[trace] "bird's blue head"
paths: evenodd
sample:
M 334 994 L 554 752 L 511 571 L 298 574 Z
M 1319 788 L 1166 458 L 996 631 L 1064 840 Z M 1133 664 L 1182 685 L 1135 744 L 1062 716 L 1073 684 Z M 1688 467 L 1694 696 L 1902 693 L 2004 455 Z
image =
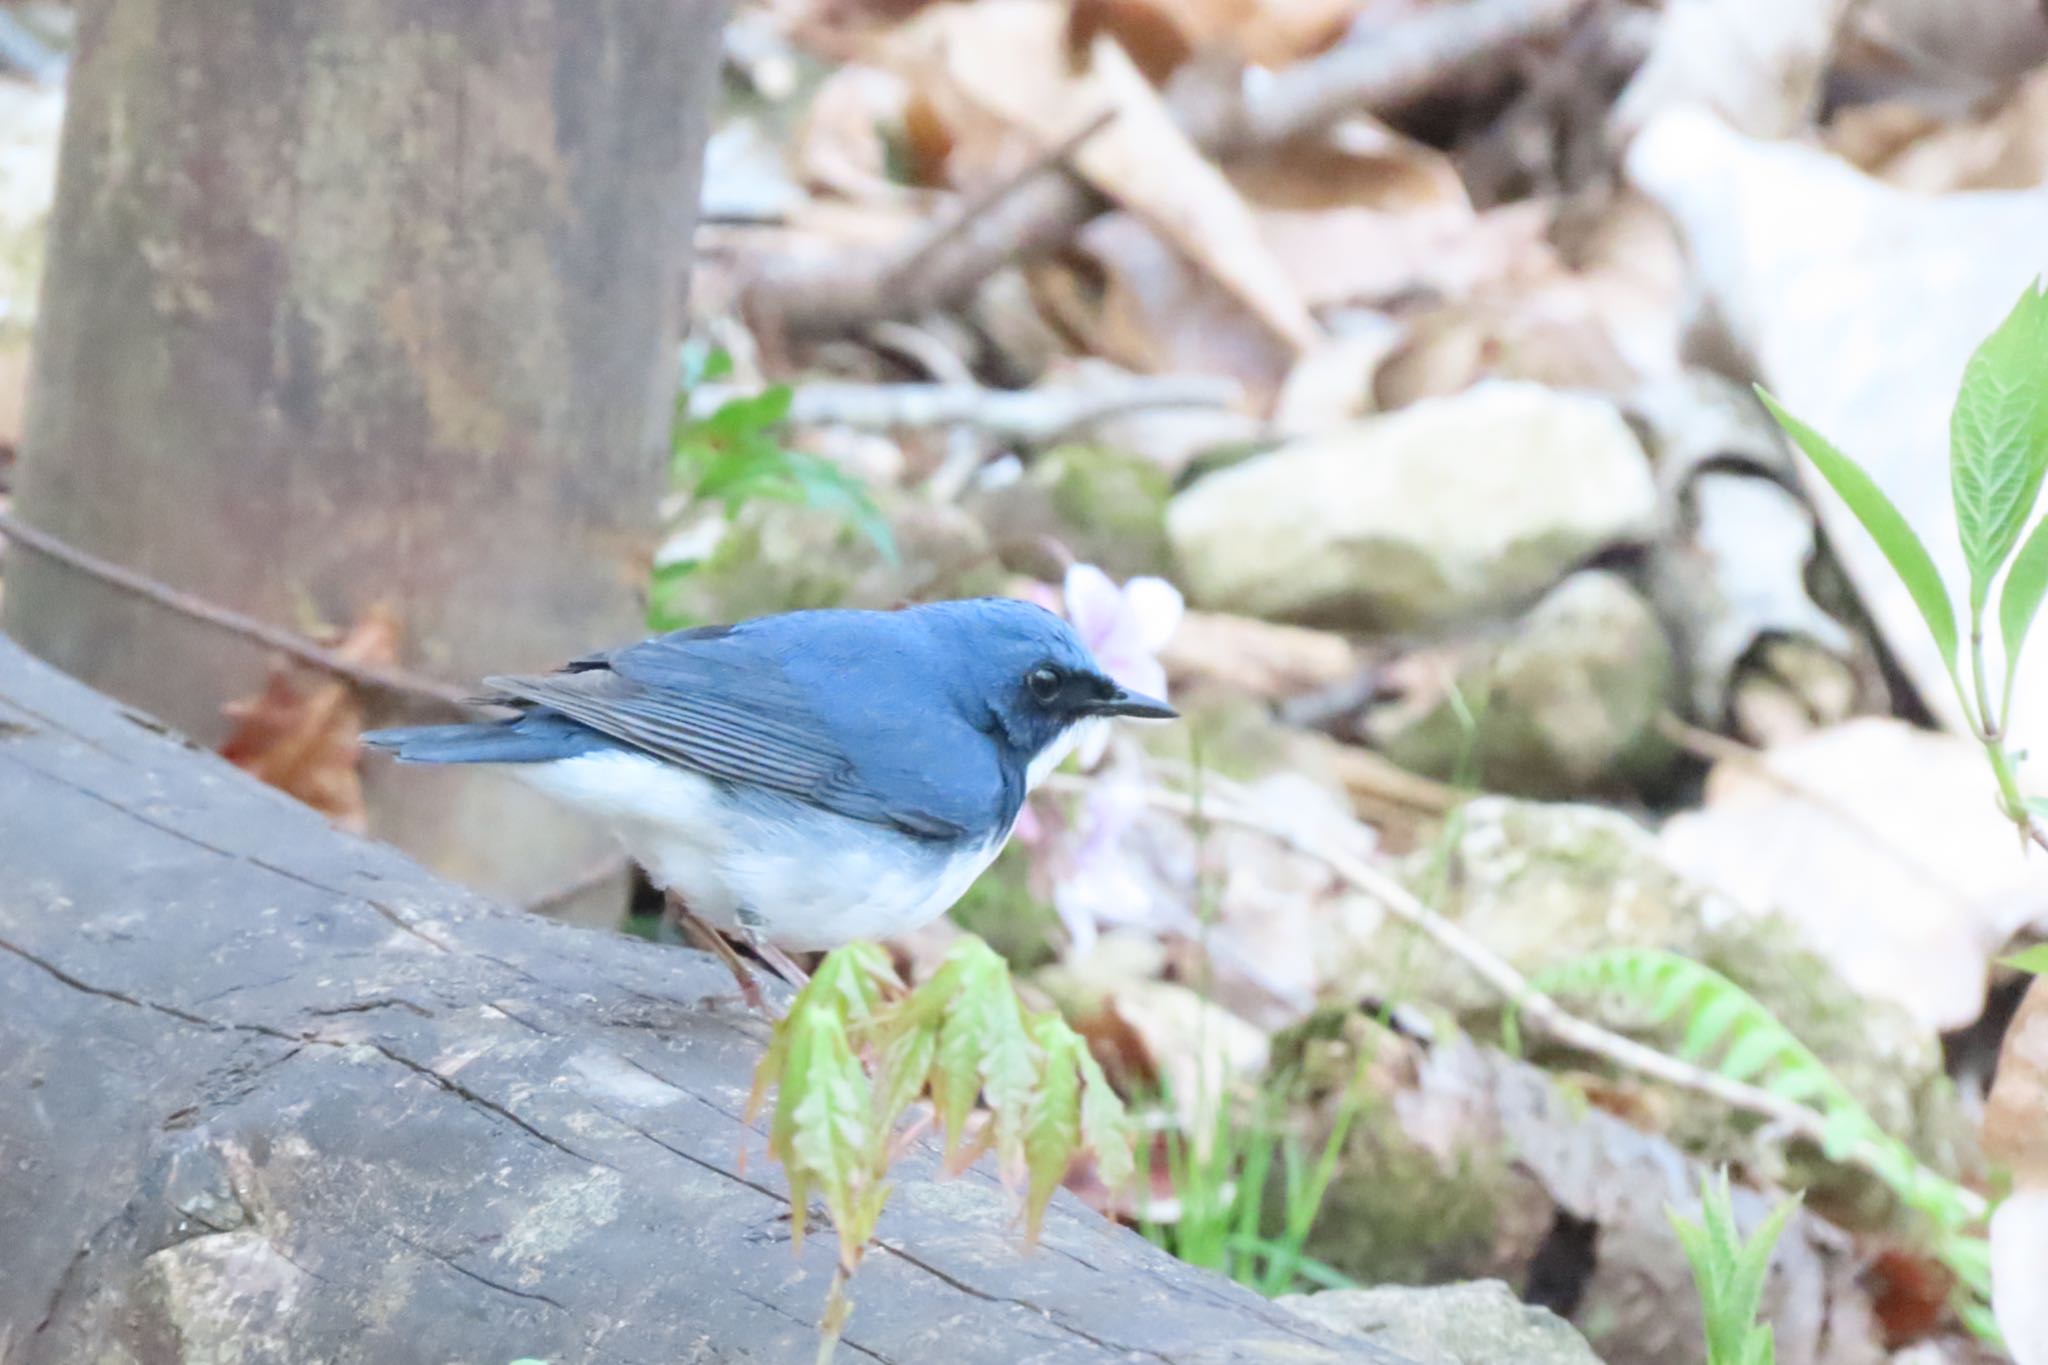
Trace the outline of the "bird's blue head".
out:
M 926 614 L 935 639 L 944 649 L 956 684 L 955 699 L 971 712 L 984 707 L 991 723 L 1017 752 L 1028 758 L 1050 750 L 1081 721 L 1120 716 L 1155 719 L 1173 719 L 1178 713 L 1164 701 L 1123 688 L 1108 676 L 1073 629 L 1057 615 L 1030 603 L 1006 598 L 983 598 L 930 604 L 913 610 Z

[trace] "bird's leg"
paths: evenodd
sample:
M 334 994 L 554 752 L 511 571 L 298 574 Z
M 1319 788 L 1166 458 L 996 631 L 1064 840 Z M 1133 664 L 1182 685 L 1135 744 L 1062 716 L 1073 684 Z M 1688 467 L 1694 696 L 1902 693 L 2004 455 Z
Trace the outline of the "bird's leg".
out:
M 719 932 L 692 913 L 681 898 L 671 891 L 665 894 L 665 906 L 681 932 L 700 947 L 718 957 L 729 969 L 738 985 L 742 999 L 752 1009 L 772 1019 L 777 1013 L 770 1008 L 762 993 L 757 978 Z
M 800 990 L 810 979 L 810 974 L 785 952 L 762 936 L 757 933 L 750 936 L 749 944 L 765 963 L 793 987 Z

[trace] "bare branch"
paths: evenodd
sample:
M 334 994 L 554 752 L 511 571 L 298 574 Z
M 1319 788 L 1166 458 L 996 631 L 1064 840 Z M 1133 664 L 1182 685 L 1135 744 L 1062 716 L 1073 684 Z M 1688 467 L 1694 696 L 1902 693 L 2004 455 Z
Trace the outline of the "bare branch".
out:
M 270 624 L 176 588 L 146 574 L 92 554 L 51 533 L 24 523 L 5 511 L 0 511 L 0 536 L 121 590 L 204 624 L 272 649 L 302 664 L 346 680 L 365 688 L 406 699 L 465 709 L 476 704 L 470 691 L 409 671 L 359 663 L 294 631 Z

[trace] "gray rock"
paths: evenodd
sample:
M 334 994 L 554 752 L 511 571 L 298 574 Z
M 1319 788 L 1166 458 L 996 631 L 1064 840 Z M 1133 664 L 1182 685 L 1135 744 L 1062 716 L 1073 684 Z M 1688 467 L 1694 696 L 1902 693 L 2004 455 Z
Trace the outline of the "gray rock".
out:
M 1353 1333 L 1412 1358 L 1419 1365 L 1602 1365 L 1578 1331 L 1548 1310 L 1523 1304 L 1501 1280 L 1483 1281 L 1424 1288 L 1393 1286 L 1282 1296 L 1278 1303 L 1328 1328 Z
M 1532 796 L 1571 796 L 1618 788 L 1653 775 L 1672 754 L 1656 729 L 1673 687 L 1673 654 L 1655 613 L 1625 580 L 1611 573 L 1591 569 L 1571 576 L 1543 598 L 1504 644 L 1483 640 L 1455 648 L 1450 659 L 1426 658 L 1410 694 L 1367 712 L 1360 727 L 1371 745 L 1412 771 L 1448 780 L 1468 749 L 1476 760 L 1480 782 L 1490 790 Z M 1456 699 L 1478 715 L 1478 729 L 1469 734 Z
M 1069 444 L 1045 452 L 1014 482 L 978 493 L 969 503 L 1009 568 L 1057 580 L 1064 564 L 1053 557 L 1052 541 L 1075 559 L 1096 564 L 1117 578 L 1164 572 L 1168 557 L 1164 515 L 1171 484 L 1165 472 L 1145 458 L 1100 445 Z
M 1172 500 L 1167 527 L 1185 588 L 1198 607 L 1367 628 L 1407 628 L 1518 607 L 1604 547 L 1649 536 L 1658 503 L 1647 459 L 1622 417 L 1607 401 L 1520 382 L 1494 382 L 1295 442 L 1202 479 Z

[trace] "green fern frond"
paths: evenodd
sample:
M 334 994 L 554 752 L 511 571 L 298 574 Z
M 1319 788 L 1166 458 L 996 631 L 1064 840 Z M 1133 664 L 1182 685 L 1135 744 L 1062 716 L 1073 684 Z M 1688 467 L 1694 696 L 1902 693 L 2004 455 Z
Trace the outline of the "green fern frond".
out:
M 1905 1143 L 1885 1132 L 1822 1061 L 1747 990 L 1709 966 L 1666 950 L 1626 947 L 1590 954 L 1539 974 L 1531 984 L 1550 995 L 1614 995 L 1643 1014 L 1651 1026 L 1683 1024 L 1678 1054 L 1727 1078 L 1754 1085 L 1786 1100 L 1818 1108 L 1825 1121 L 1824 1154 L 1832 1161 L 1851 1156 L 1889 1187 L 1905 1204 L 1931 1219 L 1942 1233 L 1951 1234 L 1975 1220 L 1975 1201 L 1958 1185 L 1926 1167 Z
M 1609 995 L 1620 998 L 1654 1027 L 1683 1022 L 1678 1055 L 1734 1080 L 1755 1084 L 1790 1101 L 1818 1104 L 1827 1114 L 1861 1108 L 1823 1062 L 1746 990 L 1711 967 L 1669 951 L 1645 948 L 1618 948 L 1575 959 L 1537 975 L 1531 984 L 1546 993 L 1560 995 Z

